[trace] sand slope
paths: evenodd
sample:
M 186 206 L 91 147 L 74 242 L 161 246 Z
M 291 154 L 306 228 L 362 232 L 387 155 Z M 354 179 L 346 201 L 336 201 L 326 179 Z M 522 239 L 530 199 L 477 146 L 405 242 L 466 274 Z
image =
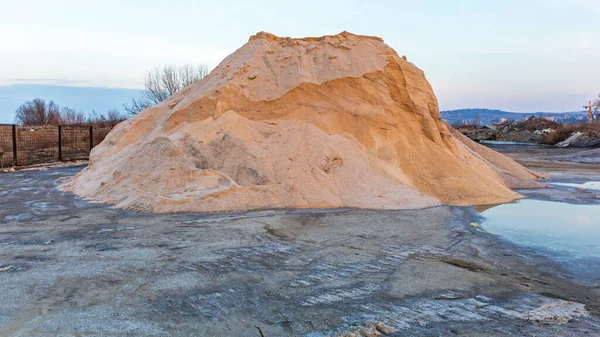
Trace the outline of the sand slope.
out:
M 472 145 L 456 138 L 440 118 L 436 98 L 422 71 L 398 55 L 379 38 L 353 35 L 345 32 L 334 36 L 300 39 L 282 38 L 266 33 L 259 33 L 226 59 L 205 78 L 189 86 L 160 104 L 117 126 L 92 152 L 89 166 L 63 187 L 81 196 L 129 209 L 152 212 L 205 211 L 228 211 L 266 208 L 309 207 L 313 208 L 352 207 L 397 209 L 426 207 L 442 203 L 464 205 L 506 202 L 518 197 L 504 180 L 508 175 L 528 182 L 538 177 L 514 162 L 508 165 L 472 150 Z
M 508 187 L 513 189 L 536 188 L 546 187 L 546 185 L 536 181 L 547 177 L 543 174 L 527 169 L 509 157 L 493 150 L 483 145 L 477 143 L 470 139 L 459 131 L 447 125 L 453 136 L 467 146 L 475 154 L 488 163 L 501 177 Z

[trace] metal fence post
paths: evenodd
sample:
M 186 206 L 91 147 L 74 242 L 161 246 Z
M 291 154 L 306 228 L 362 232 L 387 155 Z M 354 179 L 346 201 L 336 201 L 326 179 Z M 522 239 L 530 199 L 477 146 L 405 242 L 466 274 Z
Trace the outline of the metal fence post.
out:
M 93 127 L 91 124 L 89 127 L 90 149 L 90 153 L 91 151 L 92 150 L 94 146 L 93 145 Z
M 16 125 L 13 124 L 12 127 L 12 142 L 13 160 L 14 166 L 16 166 L 18 165 L 17 156 L 17 144 Z
M 62 127 L 60 124 L 58 127 L 58 157 L 59 161 L 62 161 Z

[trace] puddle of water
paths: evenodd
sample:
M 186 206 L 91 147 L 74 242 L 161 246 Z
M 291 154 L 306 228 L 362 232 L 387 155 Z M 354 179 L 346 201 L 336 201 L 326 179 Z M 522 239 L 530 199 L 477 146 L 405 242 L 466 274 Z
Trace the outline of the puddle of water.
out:
M 486 218 L 482 226 L 489 232 L 501 235 L 517 243 L 549 249 L 555 251 L 563 251 L 579 257 L 591 257 L 600 258 L 600 205 L 579 205 L 539 200 L 529 200 L 525 199 L 514 203 L 500 205 L 483 211 L 482 215 Z
M 479 141 L 481 144 L 492 145 L 518 145 L 531 146 L 535 146 L 538 145 L 533 143 L 519 142 L 513 141 L 493 140 L 481 140 Z
M 520 245 L 538 248 L 540 253 L 560 263 L 564 268 L 577 276 L 590 277 L 597 277 L 600 273 L 598 269 L 600 265 L 600 205 L 579 205 L 539 200 L 524 199 L 514 203 L 500 205 L 480 212 L 486 218 L 482 225 L 484 229 L 491 233 L 499 235 Z
M 596 190 L 600 191 L 600 182 L 598 181 L 588 181 L 590 182 L 580 183 L 552 183 L 549 185 L 559 186 L 570 187 L 587 190 Z

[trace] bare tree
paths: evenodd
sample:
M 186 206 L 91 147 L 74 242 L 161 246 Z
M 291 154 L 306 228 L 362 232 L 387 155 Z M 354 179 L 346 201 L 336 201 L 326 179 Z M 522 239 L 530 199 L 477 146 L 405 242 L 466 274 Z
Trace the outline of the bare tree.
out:
M 108 111 L 106 121 L 111 124 L 116 124 L 127 119 L 127 116 L 116 109 L 113 109 Z
M 24 126 L 57 125 L 73 125 L 96 124 L 109 124 L 113 125 L 118 123 L 127 119 L 127 115 L 115 109 L 110 110 L 105 114 L 98 113 L 94 110 L 89 114 L 66 107 L 61 108 L 54 102 L 50 100 L 47 104 L 44 99 L 36 98 L 22 104 L 16 111 L 15 122 Z
M 87 121 L 86 115 L 83 112 L 79 111 L 79 112 L 67 107 L 63 107 L 61 110 L 60 115 L 60 123 L 64 125 L 78 125 L 85 124 Z
M 162 68 L 154 68 L 148 71 L 144 80 L 144 88 L 141 92 L 141 98 L 134 98 L 130 104 L 124 104 L 123 106 L 126 111 L 134 115 L 142 111 L 163 101 L 185 87 L 204 77 L 208 74 L 208 68 L 204 65 L 200 65 L 196 66 L 187 64 L 179 66 L 171 65 L 167 65 Z
M 27 101 L 25 103 L 18 107 L 16 111 L 15 122 L 22 125 L 27 126 L 50 125 L 58 125 L 60 122 L 60 115 L 59 106 L 51 100 L 47 104 L 44 99 L 38 98 L 34 98 L 33 100 Z

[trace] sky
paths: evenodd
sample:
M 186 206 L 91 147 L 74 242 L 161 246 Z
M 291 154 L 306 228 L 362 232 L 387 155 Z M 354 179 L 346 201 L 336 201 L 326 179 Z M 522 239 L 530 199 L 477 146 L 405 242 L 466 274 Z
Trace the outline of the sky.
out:
M 358 34 L 379 36 L 399 53 L 425 71 L 443 110 L 463 108 L 489 108 L 513 111 L 580 111 L 582 105 L 600 93 L 600 0 L 488 0 L 354 1 L 350 0 L 256 1 L 176 1 L 136 0 L 70 1 L 0 0 L 0 86 L 39 84 L 65 86 L 139 89 L 145 73 L 151 68 L 168 64 L 205 64 L 212 68 L 246 42 L 249 36 L 259 31 L 267 31 L 281 36 L 302 37 L 335 34 L 345 30 Z

